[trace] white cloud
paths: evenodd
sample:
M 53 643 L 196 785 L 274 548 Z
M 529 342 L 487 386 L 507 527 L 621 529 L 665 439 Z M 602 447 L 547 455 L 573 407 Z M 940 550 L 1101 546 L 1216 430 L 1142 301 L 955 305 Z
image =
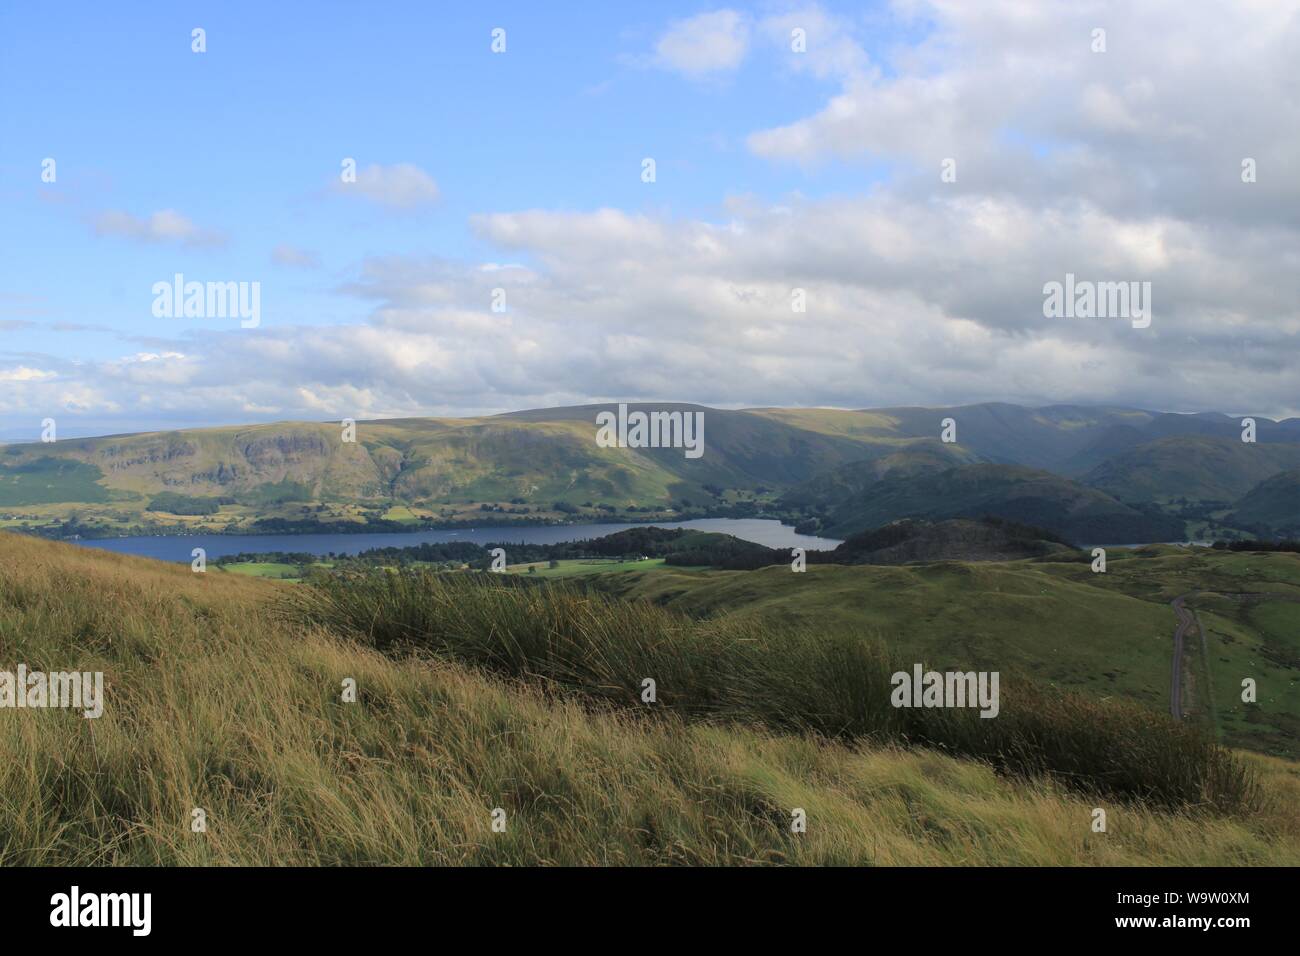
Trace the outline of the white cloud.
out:
M 373 164 L 358 170 L 355 183 L 335 182 L 334 190 L 345 194 L 358 195 L 387 208 L 399 210 L 408 210 L 435 202 L 440 194 L 438 186 L 430 176 L 418 167 L 409 163 L 400 163 L 388 166 Z
M 660 67 L 695 77 L 733 70 L 741 64 L 749 47 L 750 23 L 744 14 L 727 8 L 673 22 L 656 42 L 654 61 Z
M 190 246 L 212 246 L 225 244 L 225 237 L 218 232 L 202 229 L 181 213 L 171 209 L 165 209 L 151 214 L 146 217 L 138 217 L 126 211 L 110 210 L 100 213 L 95 220 L 93 226 L 97 235 L 120 237 L 150 243 L 172 243 Z
M 868 58 L 855 36 L 852 24 L 844 19 L 829 14 L 818 5 L 813 4 L 788 12 L 764 17 L 758 28 L 769 43 L 784 55 L 781 61 L 794 71 L 804 71 L 820 78 L 854 76 L 867 68 Z M 795 52 L 792 47 L 795 30 L 802 31 L 803 52 Z
M 537 265 L 503 270 L 433 258 L 390 257 L 366 261 L 357 280 L 338 291 L 374 303 L 368 324 L 203 332 L 186 341 L 185 356 L 153 352 L 78 372 L 120 405 L 180 414 L 199 406 L 215 421 L 241 421 L 253 407 L 287 419 L 471 413 L 610 398 L 670 398 L 724 405 L 876 405 L 981 401 L 1116 403 L 1174 410 L 1212 409 L 1295 414 L 1300 318 L 1281 233 L 1156 214 L 1123 217 L 1070 199 L 1051 207 L 1007 198 L 961 196 L 927 201 L 882 194 L 848 200 L 737 203 L 734 219 L 723 222 L 660 219 L 607 210 L 571 214 L 537 210 L 482 216 L 473 222 L 479 237 Z M 1044 319 L 1042 286 L 1070 271 L 1083 278 L 1150 280 L 1156 309 L 1151 329 L 1135 330 L 1126 320 Z M 806 289 L 807 312 L 791 311 L 793 288 Z M 507 311 L 492 312 L 492 289 L 507 290 Z
M 1045 203 L 1081 196 L 1114 212 L 1162 210 L 1188 219 L 1206 215 L 1296 222 L 1292 211 L 1300 204 L 1300 179 L 1282 172 L 1300 167 L 1300 101 L 1293 95 L 1300 79 L 1300 0 L 1224 2 L 1209 11 L 1173 1 L 1026 4 L 1015 0 L 973 4 L 957 0 L 896 0 L 892 12 L 899 23 L 929 30 L 920 41 L 893 49 L 887 61 L 845 71 L 840 88 L 817 112 L 751 134 L 750 150 L 771 159 L 810 164 L 832 158 L 895 163 L 897 189 L 933 190 L 944 158 L 957 160 L 956 191 L 1004 193 Z M 1244 156 L 1273 171 L 1244 192 L 1238 173 Z M 1107 51 L 1092 52 L 1092 30 L 1106 29 Z
M 0 381 L 9 382 L 29 382 L 38 381 L 55 377 L 55 373 L 39 369 L 22 366 L 17 366 L 9 368 L 0 368 Z
M 288 244 L 279 244 L 272 250 L 271 259 L 275 264 L 292 267 L 313 269 L 319 267 L 320 263 L 319 255 L 313 251 L 299 248 Z

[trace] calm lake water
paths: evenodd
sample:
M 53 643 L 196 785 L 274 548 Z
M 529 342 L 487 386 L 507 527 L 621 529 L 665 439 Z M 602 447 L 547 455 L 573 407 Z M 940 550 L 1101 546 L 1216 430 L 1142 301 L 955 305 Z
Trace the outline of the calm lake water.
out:
M 75 541 L 83 546 L 168 561 L 190 562 L 192 549 L 202 547 L 209 559 L 241 553 L 272 551 L 354 555 L 369 549 L 385 547 L 406 547 L 429 542 L 468 541 L 480 544 L 495 543 L 550 544 L 591 539 L 641 525 L 616 523 L 521 527 L 484 526 L 471 529 L 438 530 L 404 533 L 236 535 L 138 536 Z M 656 522 L 653 526 L 664 528 L 682 527 L 729 534 L 773 548 L 833 549 L 840 541 L 801 534 L 773 519 L 706 518 L 679 522 Z

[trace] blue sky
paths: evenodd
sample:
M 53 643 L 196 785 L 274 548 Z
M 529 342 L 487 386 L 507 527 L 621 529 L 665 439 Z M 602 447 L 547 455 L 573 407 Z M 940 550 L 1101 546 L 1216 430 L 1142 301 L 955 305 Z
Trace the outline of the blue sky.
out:
M 222 3 L 201 4 L 73 5 L 75 15 L 55 16 L 36 5 L 8 5 L 3 15 L 2 82 L 8 248 L 0 279 L 6 290 L 42 295 L 45 319 L 152 336 L 161 334 L 139 290 L 173 274 L 262 277 L 268 321 L 345 322 L 365 319 L 364 304 L 333 300 L 328 290 L 364 257 L 418 252 L 463 259 L 491 259 L 494 252 L 466 226 L 470 215 L 500 209 L 586 209 L 610 206 L 671 216 L 716 217 L 727 194 L 750 193 L 774 200 L 793 190 L 812 196 L 862 189 L 872 181 L 870 166 L 771 164 L 743 148 L 748 132 L 811 112 L 833 89 L 833 83 L 772 68 L 779 54 L 704 84 L 645 63 L 665 22 L 697 12 L 691 4 L 655 5 L 630 22 L 620 5 L 570 5 L 567 17 L 530 4 L 326 3 L 306 13 L 290 4 Z M 366 164 L 414 163 L 437 181 L 440 199 L 417 214 L 396 215 L 328 196 L 344 156 Z M 223 247 L 188 250 L 103 240 L 84 224 L 105 206 L 141 215 L 165 207 L 228 237 Z M 318 252 L 327 273 L 308 277 L 267 267 L 273 248 L 285 243 Z M 107 358 L 118 350 L 112 332 L 80 337 L 78 355 Z M 41 350 L 68 347 L 55 333 L 34 329 L 7 345 Z M 57 192 L 23 187 L 37 181 L 33 156 L 57 161 Z M 657 160 L 657 189 L 640 182 L 640 161 L 648 155 Z M 506 28 L 506 54 L 491 53 L 491 30 Z M 191 51 L 192 27 L 207 30 L 207 53 Z
M 1277 163 L 1296 157 L 1295 98 L 1270 106 L 1261 92 L 1294 87 L 1295 5 L 1285 2 L 1272 23 L 1246 4 L 1232 10 L 1240 36 L 1204 61 L 1200 104 L 1178 88 L 1180 45 L 1216 36 L 1224 24 L 1160 3 L 1137 15 L 1120 6 L 988 4 L 978 20 L 958 3 L 912 1 L 881 5 L 301 4 L 257 3 L 6 5 L 0 10 L 0 232 L 0 438 L 24 435 L 47 412 L 66 421 L 65 433 L 288 418 L 471 413 L 577 400 L 678 399 L 723 404 L 936 404 L 972 400 L 1097 401 L 1280 414 L 1296 409 L 1282 385 L 1294 370 L 1296 320 L 1277 239 L 1295 238 L 1294 186 L 1280 184 Z M 1046 327 L 1037 306 L 1042 282 L 1091 267 L 1102 278 L 1154 278 L 1166 313 L 1146 340 L 1111 326 Z M 261 283 L 261 326 L 252 331 L 221 320 L 157 319 L 150 287 L 180 272 L 188 279 Z M 1239 154 L 1272 159 L 1252 194 L 1233 181 Z M 365 190 L 339 184 L 345 156 L 373 176 Z M 1086 48 L 1093 23 L 1108 24 L 1113 48 L 1100 58 Z M 486 292 L 501 280 L 512 294 L 508 316 L 493 316 Z M 788 289 L 809 289 L 812 318 L 790 319 Z M 949 155 L 960 161 L 958 183 L 941 184 L 934 170 Z M 1208 264 L 1230 277 L 1226 291 L 1199 287 Z M 788 48 L 792 23 L 807 30 L 808 52 Z M 1164 375 L 1157 362 L 1185 349 L 1188 359 Z M 206 30 L 206 53 L 191 52 L 192 28 Z M 641 182 L 642 158 L 656 159 L 656 182 Z M 56 182 L 40 182 L 44 158 L 57 161 Z M 495 27 L 506 30 L 506 53 L 489 49 Z

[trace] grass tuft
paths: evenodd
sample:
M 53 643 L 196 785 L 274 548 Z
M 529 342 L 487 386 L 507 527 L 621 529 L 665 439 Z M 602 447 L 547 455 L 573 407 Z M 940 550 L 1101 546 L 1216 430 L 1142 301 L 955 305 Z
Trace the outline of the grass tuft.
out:
M 538 586 L 521 578 L 410 571 L 323 577 L 288 598 L 289 616 L 296 621 L 346 634 L 390 655 L 418 652 L 578 694 L 586 700 L 646 714 L 669 713 L 686 720 L 721 720 L 780 733 L 807 733 L 834 739 L 921 745 L 989 763 L 1001 771 L 1026 776 L 1048 775 L 1079 791 L 1135 800 L 1166 808 L 1202 807 L 1225 813 L 1250 807 L 1258 798 L 1258 784 L 1249 766 L 1196 727 L 1127 701 L 1101 702 L 1018 678 L 1002 682 L 1000 715 L 982 719 L 974 708 L 896 708 L 891 705 L 892 673 L 911 673 L 912 662 L 892 661 L 880 644 L 857 634 L 826 634 L 794 626 L 772 627 L 749 618 L 693 619 L 647 603 L 620 600 L 554 583 Z M 658 701 L 651 707 L 642 702 L 643 680 L 654 679 Z

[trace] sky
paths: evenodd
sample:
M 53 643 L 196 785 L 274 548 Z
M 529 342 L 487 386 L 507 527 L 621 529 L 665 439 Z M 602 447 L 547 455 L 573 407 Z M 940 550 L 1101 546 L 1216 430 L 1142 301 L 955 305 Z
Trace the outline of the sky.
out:
M 812 4 L 222 3 L 0 4 L 0 441 L 39 438 L 43 418 L 58 422 L 59 437 L 249 422 L 476 414 L 586 402 L 686 401 L 721 407 L 1086 403 L 1280 417 L 1300 415 L 1300 0 L 1041 2 L 938 0 Z M 1044 314 L 1045 286 L 1069 275 L 1088 282 L 1150 283 L 1151 321 Z M 159 314 L 155 285 L 234 282 L 258 293 L 258 317 Z

